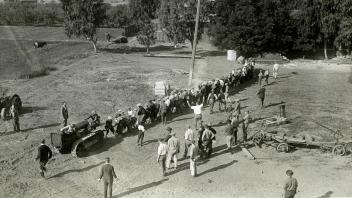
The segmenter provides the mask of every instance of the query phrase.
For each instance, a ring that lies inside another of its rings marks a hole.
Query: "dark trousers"
[[[112,198],[112,188],[113,182],[110,182],[104,181],[104,198],[107,198],[107,194],[109,194],[109,198]]]
[[[160,161],[159,162],[162,169],[162,174],[165,175],[166,167],[166,155],[160,155],[160,160],[159,158]]]
[[[19,118],[18,117],[14,117],[13,120],[13,128],[15,132],[19,132],[20,130]]]
[[[68,118],[63,118],[63,124],[62,122],[64,128],[65,127],[67,126],[67,122]]]
[[[296,193],[295,191],[285,191],[284,198],[294,198],[294,197]]]
[[[45,173],[47,171],[46,167],[45,167],[48,161],[40,161],[39,163],[40,173],[43,178],[44,176],[44,171]]]
[[[106,137],[110,131],[114,134],[115,134],[115,131],[113,127],[111,126],[105,126],[106,133]]]
[[[242,127],[243,131],[242,129],[243,133],[243,140],[246,141],[247,141],[247,136],[248,124],[244,123],[243,124],[243,129]]]
[[[206,140],[208,141],[204,141],[203,144],[203,151],[206,157],[209,157],[211,155],[212,151],[212,140]]]
[[[235,145],[237,145],[237,131],[234,132],[234,137]]]
[[[264,98],[260,98],[261,103],[261,107],[264,107]]]
[[[138,145],[143,146],[144,132],[140,131],[139,132],[137,142]]]
[[[167,123],[167,116],[166,118],[167,113],[166,112],[162,112],[164,113],[161,113],[161,120],[163,125],[166,125]]]

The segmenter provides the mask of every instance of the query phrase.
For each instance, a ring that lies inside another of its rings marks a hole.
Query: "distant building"
[[[38,0],[4,0],[5,3],[13,3],[17,2],[30,4],[34,4],[38,3]]]
[[[129,0],[104,0],[105,2],[106,3],[107,3],[113,6],[122,5],[128,4],[129,2]]]

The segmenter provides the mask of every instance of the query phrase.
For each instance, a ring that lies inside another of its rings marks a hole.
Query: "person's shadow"
[[[80,169],[73,169],[62,172],[52,176],[47,179],[50,179],[60,177],[61,177],[67,174],[76,172],[77,173],[87,171],[100,165],[104,163],[105,162],[100,162],[100,163],[88,166],[84,168]]]
[[[153,182],[143,185],[131,188],[128,188],[130,189],[126,191],[112,197],[115,198],[123,197],[125,196],[136,192],[143,191],[143,190],[157,186],[163,183],[164,182],[170,180],[167,178],[165,178],[159,181]]]
[[[329,191],[327,192],[323,195],[318,197],[319,198],[330,198],[333,193],[333,191]]]

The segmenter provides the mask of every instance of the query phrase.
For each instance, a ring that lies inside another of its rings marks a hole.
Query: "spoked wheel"
[[[287,143],[282,143],[278,144],[278,146],[276,148],[277,152],[286,152],[286,154],[289,150],[289,147]]]
[[[254,135],[253,138],[253,142],[257,145],[261,144],[263,140],[264,136],[262,133],[258,133]]]
[[[345,145],[346,152],[349,152],[347,153],[352,154],[352,142],[350,142]]]
[[[342,156],[345,155],[346,151],[345,145],[339,144],[335,146],[334,146],[332,150],[332,152],[334,155],[338,155]]]

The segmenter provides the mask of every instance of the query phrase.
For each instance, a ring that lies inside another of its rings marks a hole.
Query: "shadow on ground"
[[[136,192],[142,191],[146,189],[154,187],[160,185],[166,181],[168,181],[168,178],[164,178],[166,179],[161,179],[163,180],[153,182],[143,185],[137,187],[129,188],[129,190],[114,196],[113,197],[113,198],[117,198],[126,196]]]

